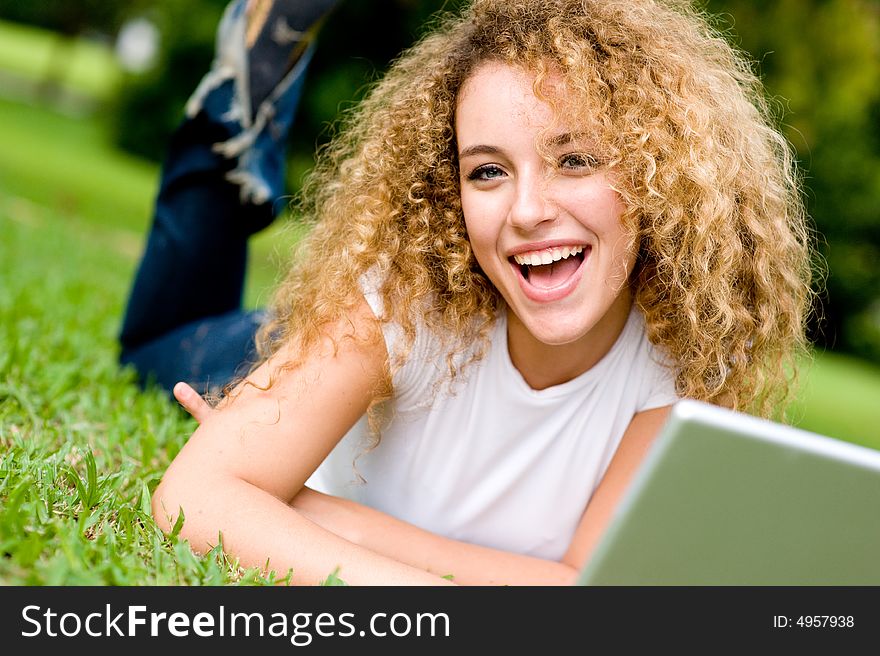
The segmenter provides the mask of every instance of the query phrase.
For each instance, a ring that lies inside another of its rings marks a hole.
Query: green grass
[[[880,450],[880,366],[835,353],[816,353],[814,365],[806,372],[802,388],[792,413],[795,424],[804,429],[874,448]]]
[[[218,550],[204,558],[195,557],[184,542],[162,535],[149,514],[149,497],[162,473],[194,428],[194,423],[159,391],[139,391],[130,372],[118,368],[116,336],[128,288],[143,244],[157,173],[155,166],[123,156],[107,145],[95,123],[74,121],[40,108],[0,101],[0,134],[8,147],[0,150],[0,555],[0,584],[136,584],[268,583],[275,580],[254,570],[242,571]],[[259,237],[247,292],[250,304],[258,303],[275,277],[274,248],[291,240],[280,223]]]
[[[95,224],[140,234],[147,222],[158,176],[158,168],[154,165],[120,153],[109,144],[98,121],[75,120],[35,106],[0,100],[0,116],[4,145],[0,152],[0,181],[7,195],[22,197],[41,204],[63,219],[78,215]]]
[[[162,473],[196,425],[177,406],[156,390],[141,392],[129,372],[117,366],[115,337],[134,263],[132,257],[113,248],[113,234],[77,219],[61,221],[49,211],[31,208],[25,214],[10,214],[9,203],[0,208],[0,260],[4,277],[0,290],[0,552],[0,584],[59,585],[267,584],[276,580],[253,569],[244,571],[226,559],[219,548],[205,557],[197,557],[175,536],[166,539],[150,517],[149,498]]]
[[[157,392],[140,393],[129,375],[116,366],[114,334],[132,261],[112,250],[100,232],[81,223],[59,221],[49,215],[30,215],[24,224],[0,209],[0,253],[5,279],[0,292],[0,494],[3,508],[0,521],[0,584],[149,584],[216,583],[234,580],[237,572],[217,554],[205,559],[194,558],[185,544],[162,536],[149,515],[149,493],[193,426],[190,421]]]
[[[0,101],[0,274],[0,584],[164,584],[271,583],[256,570],[243,571],[217,551],[198,558],[176,536],[166,537],[156,527],[149,514],[149,494],[194,427],[193,421],[160,393],[138,390],[130,373],[117,367],[115,338],[129,285],[143,243],[157,178],[157,167],[120,154],[108,144],[95,120],[74,121],[41,108]],[[821,354],[808,373],[797,413],[799,426],[880,449],[880,368],[833,354]],[[257,239],[247,294],[250,305],[263,301],[277,269],[271,253],[294,238],[275,226]]]

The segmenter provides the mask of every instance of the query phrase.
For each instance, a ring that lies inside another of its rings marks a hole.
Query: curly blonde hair
[[[503,301],[472,255],[461,209],[454,118],[460,88],[476,66],[491,60],[521,67],[537,74],[536,90],[550,70],[565,83],[566,120],[581,120],[602,149],[627,209],[622,219],[637,239],[638,251],[630,283],[635,304],[645,315],[648,338],[670,356],[680,395],[771,416],[790,398],[798,357],[806,351],[805,323],[811,300],[810,238],[790,146],[773,127],[761,84],[747,62],[689,2],[670,0],[476,0],[458,16],[442,16],[430,33],[397,60],[361,103],[344,117],[337,137],[321,153],[305,186],[298,210],[313,223],[274,299],[272,320],[259,335],[264,357],[292,338],[305,350],[318,341],[327,325],[340,321],[361,298],[360,277],[376,270],[385,311],[381,320],[397,322],[411,345],[417,321],[448,337],[450,354],[486,339]]]

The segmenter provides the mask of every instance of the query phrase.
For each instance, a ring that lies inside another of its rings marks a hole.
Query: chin
[[[582,324],[571,325],[564,322],[545,320],[538,321],[527,319],[523,321],[522,317],[518,316],[519,320],[534,339],[547,346],[562,346],[574,343],[587,336],[595,327],[595,323],[589,321]]]

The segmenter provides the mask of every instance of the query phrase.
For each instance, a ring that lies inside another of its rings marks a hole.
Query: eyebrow
[[[496,155],[502,152],[500,148],[494,146],[482,144],[466,147],[459,153],[458,158],[461,159],[476,155]],[[586,140],[586,134],[582,132],[576,133],[565,133],[552,137],[547,140],[547,145],[551,147],[563,146],[575,142],[582,142]]]
[[[495,155],[501,152],[500,149],[494,146],[481,144],[479,145],[470,146],[460,151],[458,158],[462,159],[470,156],[486,154]]]
[[[552,147],[566,145],[575,142],[582,142],[586,140],[586,134],[582,132],[577,133],[564,133],[548,139],[547,144]]]

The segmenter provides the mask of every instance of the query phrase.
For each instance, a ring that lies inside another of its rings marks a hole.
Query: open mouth
[[[546,290],[557,288],[568,282],[584,262],[591,249],[590,246],[577,245],[573,246],[554,247],[510,256],[509,261],[517,267],[523,279],[530,285],[536,288]]]

